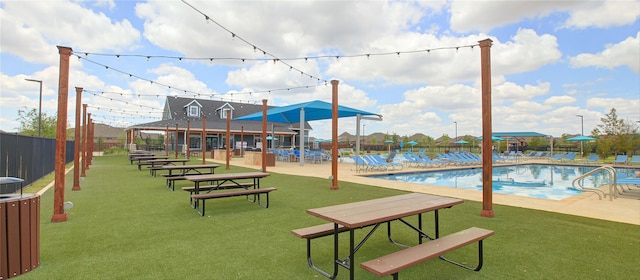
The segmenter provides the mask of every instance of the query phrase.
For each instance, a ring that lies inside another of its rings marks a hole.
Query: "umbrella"
[[[462,139],[463,140],[459,140],[454,143],[456,144],[468,144],[469,142]]]
[[[418,142],[412,140],[412,141],[407,142],[408,145],[409,143],[412,147],[411,150],[412,152],[413,145],[414,147],[417,143],[418,145]]]
[[[596,140],[596,138],[585,136],[579,135],[581,136],[571,137],[573,138],[568,138],[567,141],[581,141],[579,142],[586,141],[592,141]]]
[[[387,140],[385,140],[384,143],[388,144],[388,151],[390,154],[390,145],[394,143],[394,141],[389,139]]]

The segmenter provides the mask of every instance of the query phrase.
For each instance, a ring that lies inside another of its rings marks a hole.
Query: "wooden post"
[[[331,160],[332,168],[332,181],[331,190],[339,190],[338,181],[338,88],[339,80],[331,80],[332,88],[332,152],[332,162]]]
[[[240,151],[240,156],[243,157],[244,151],[243,143],[244,141],[243,142],[244,130],[244,126],[241,126],[241,133],[240,138],[241,142]]]
[[[267,128],[267,99],[263,99],[262,102],[263,115],[262,118],[262,135],[261,133],[262,141],[262,148],[261,152],[262,164],[262,172],[267,172],[266,161],[266,152],[267,144],[266,146]]]
[[[54,205],[52,218],[51,222],[63,222],[67,220],[67,215],[64,210],[63,206],[64,200],[65,172],[66,144],[66,134],[67,112],[69,72],[69,59],[72,52],[72,48],[58,46],[59,54],[59,75],[58,98],[58,104],[56,138],[55,167]]]
[[[185,133],[186,152],[185,157],[188,159],[190,159],[190,120],[187,120],[187,129]]]
[[[80,113],[81,111],[81,99],[83,88],[76,87],[76,106],[75,119],[74,152],[74,184],[72,188],[73,191],[77,191],[81,190],[79,176],[80,178],[80,168],[81,170],[80,163],[80,145],[82,140],[80,131],[81,129]]]
[[[229,111],[227,112],[226,113],[226,170],[229,170],[230,168],[230,164],[231,152],[232,154],[230,147],[230,120],[231,112]]]
[[[178,156],[178,140],[179,134],[178,127],[178,123],[176,123],[175,130],[175,157],[177,160]]]
[[[95,142],[94,140],[95,124],[93,120],[94,119],[90,119],[89,132],[89,152],[88,150],[89,155],[88,157],[90,166],[92,164],[93,154],[95,146],[94,147]]]
[[[165,131],[165,156],[168,156],[169,140],[169,129],[167,124]]]
[[[479,42],[481,50],[481,72],[482,94],[482,133],[483,137],[482,146],[482,161],[483,165],[482,169],[483,191],[483,198],[481,216],[486,217],[494,217],[494,213],[492,207],[492,137],[492,121],[491,98],[491,72],[490,49],[492,45],[492,40],[486,39]]]
[[[82,123],[83,121],[82,130],[82,166],[81,177],[86,177],[87,157],[87,151],[86,153],[87,147],[87,104],[83,104],[83,118]]]
[[[206,116],[203,116],[203,127],[201,143],[202,159],[202,164],[205,164],[206,146]]]
[[[87,137],[86,143],[87,147],[86,154],[86,170],[89,170],[90,168],[90,160],[91,154],[90,156],[91,143],[89,142],[91,137],[90,136],[90,131],[91,117],[91,113],[88,113],[87,116],[87,123],[86,127]]]

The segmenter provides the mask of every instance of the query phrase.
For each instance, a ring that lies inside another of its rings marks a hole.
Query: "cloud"
[[[93,51],[130,49],[134,43],[140,39],[140,34],[127,19],[120,21],[114,21],[105,15],[83,7],[77,3],[66,1],[43,1],[39,2],[11,1],[5,1],[0,12],[0,24],[2,29],[1,36],[3,52],[11,53],[29,62],[56,64],[58,54],[55,45],[67,46],[79,50],[89,50]],[[59,16],[52,20],[50,15],[65,15]]]
[[[569,96],[565,96],[567,95],[563,96],[553,96],[545,100],[545,104],[557,106],[555,105],[564,105],[574,103],[576,102],[576,98]]]
[[[595,109],[599,109],[604,112],[608,113],[611,108],[615,108],[619,118],[624,119],[630,119],[634,121],[640,120],[640,93],[638,93],[635,100],[631,99],[626,99],[617,97],[613,98],[591,98],[587,100],[586,104],[586,108]]]
[[[630,1],[610,0],[608,1],[590,1],[592,5],[582,5],[577,9],[571,12],[569,17],[563,25],[566,28],[572,28],[583,29],[591,27],[603,28],[607,28],[615,26],[621,26],[634,23],[640,16],[640,2],[636,1]]]
[[[500,27],[529,20],[546,18],[552,15],[557,14],[567,18],[564,22],[558,24],[558,28],[582,29],[591,27],[606,28],[631,24],[635,22],[640,15],[640,4],[636,1],[622,1],[618,0],[600,1],[540,1],[525,0],[521,1],[452,1],[449,8],[451,15],[450,24],[453,31],[464,33],[476,31],[487,32]]]
[[[585,53],[570,58],[571,67],[577,68],[590,67],[592,66],[610,69],[620,66],[626,65],[633,71],[640,74],[640,32],[638,32],[635,37],[629,37],[622,41],[616,44],[607,45],[604,51],[595,54]]]
[[[452,1],[448,11],[451,13],[450,25],[452,30],[463,33],[475,31],[488,32],[495,28],[519,22],[525,19],[543,18],[554,12],[564,10],[582,5],[579,1]]]

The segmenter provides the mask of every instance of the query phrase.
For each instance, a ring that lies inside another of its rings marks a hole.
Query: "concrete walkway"
[[[582,194],[558,201],[551,200],[493,193],[493,203],[498,204],[568,214],[619,222],[640,225],[640,199],[618,198],[610,202],[608,197],[600,200],[595,193],[586,192]],[[338,163],[338,182],[350,182],[395,189],[414,192],[419,192],[460,198],[475,201],[482,201],[482,193],[477,191],[402,182],[391,182],[387,180],[368,178],[361,173],[356,173],[352,163]],[[331,188],[331,163],[314,164],[307,162],[301,167],[298,162],[282,162],[278,161],[274,167],[267,167],[267,172],[304,176],[311,176],[327,179],[327,188]],[[230,160],[230,164],[260,170],[260,166],[246,164],[243,158],[235,157]],[[436,170],[435,168],[422,168],[404,167],[401,172]],[[206,160],[215,162],[224,166],[227,162],[208,159]],[[376,173],[368,172],[364,175],[370,175]],[[529,161],[525,163],[536,163],[536,161]],[[478,216],[482,210],[478,209]],[[537,163],[549,163],[545,161]]]

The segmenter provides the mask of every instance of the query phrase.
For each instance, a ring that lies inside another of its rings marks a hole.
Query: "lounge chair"
[[[563,157],[565,157],[566,153],[560,153],[556,154],[554,154],[554,155],[551,159],[550,157],[550,161],[562,161]]]
[[[585,163],[589,164],[590,163],[598,163],[599,159],[599,155],[597,154],[592,154],[586,159]]]
[[[629,162],[627,163],[630,165],[632,165],[636,163],[640,164],[640,155],[633,155]]]
[[[568,153],[562,160],[561,158],[561,162],[572,161],[576,162],[575,161],[576,159],[577,153]]]
[[[371,155],[370,158],[371,158],[378,163],[383,166],[387,166],[385,167],[396,169],[394,168],[398,167],[401,169],[403,168],[402,164],[397,163],[393,162],[389,162],[383,158],[379,155]]]
[[[614,166],[616,164],[627,164],[628,155],[617,155],[616,159],[613,162]]]

